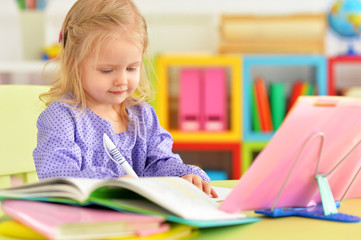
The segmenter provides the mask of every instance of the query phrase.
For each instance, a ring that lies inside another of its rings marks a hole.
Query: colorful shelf
[[[241,126],[242,122],[241,115],[241,99],[240,97],[242,92],[241,79],[241,57],[233,55],[159,55],[157,63],[157,71],[159,80],[156,104],[156,108],[161,125],[171,133],[175,142],[239,142],[241,138]],[[181,68],[183,67],[197,67],[201,68],[214,67],[224,67],[228,69],[229,76],[227,89],[229,89],[229,117],[229,127],[224,131],[182,131],[177,128],[171,126],[170,121],[170,97],[169,82],[171,81],[170,70],[172,68]]]
[[[300,55],[268,55],[266,56],[243,56],[243,100],[242,98],[243,105],[243,141],[268,141],[273,136],[273,132],[256,132],[252,130],[251,115],[251,103],[250,101],[251,97],[250,92],[252,83],[256,78],[254,71],[255,68],[265,67],[269,69],[277,67],[281,67],[285,68],[290,67],[312,68],[313,76],[309,79],[304,79],[305,81],[312,82],[316,85],[318,95],[327,95],[327,83],[326,58],[320,55],[306,55],[308,56]],[[290,79],[290,81],[296,80],[298,76],[294,75],[294,79]],[[287,83],[288,80],[284,82]]]

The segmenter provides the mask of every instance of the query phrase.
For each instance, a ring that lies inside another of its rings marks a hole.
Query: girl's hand
[[[191,174],[188,174],[181,177],[182,178],[190,182],[196,186],[208,195],[212,196],[212,197],[216,198],[219,196],[213,188],[212,189],[209,183],[203,180],[200,176]]]
[[[124,175],[120,178],[136,178],[130,175],[126,174],[127,175]]]

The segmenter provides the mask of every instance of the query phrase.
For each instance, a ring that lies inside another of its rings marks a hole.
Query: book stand
[[[271,208],[272,209],[258,210],[254,212],[259,213],[272,217],[296,216],[342,222],[361,222],[361,217],[340,213],[338,213],[337,209],[342,201],[361,170],[361,166],[358,170],[342,197],[340,201],[339,201],[335,201],[328,182],[327,177],[333,173],[348,157],[361,143],[361,140],[343,157],[329,173],[325,174],[317,174],[320,162],[324,141],[324,134],[321,132],[311,135],[303,145],[297,156],[297,157],[292,166]],[[306,207],[284,208],[277,208],[275,207],[282,194],[285,187],[303,151],[309,142],[316,137],[321,137],[321,143],[315,174],[315,179],[317,180],[321,198],[321,203],[319,203],[314,206]]]

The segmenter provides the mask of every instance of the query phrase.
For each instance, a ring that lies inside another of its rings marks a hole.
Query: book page
[[[84,186],[77,181],[77,179],[67,178],[51,178],[49,179],[41,180],[40,182],[36,183],[22,185],[15,187],[0,190],[0,196],[4,197],[27,198],[44,198],[55,197],[71,199],[80,202],[86,201],[89,189],[85,188],[90,184],[84,184]]]
[[[76,185],[82,196],[84,196],[82,200],[83,201],[87,200],[92,191],[101,186],[104,184],[106,184],[109,179],[96,179],[78,178],[68,178],[68,181],[75,185]]]
[[[202,191],[188,181],[178,177],[153,177],[151,178],[141,178],[137,179],[131,178],[123,178],[119,180],[110,180],[107,186],[118,186],[126,188],[143,196],[149,200],[157,204],[175,215],[186,219],[199,220],[218,220],[235,219],[245,217],[243,214],[231,214],[218,210],[218,203],[214,201]]]
[[[218,197],[216,198],[210,198],[214,201],[216,201],[216,202],[225,200],[228,195],[229,195],[232,190],[231,188],[227,188],[221,187],[212,186],[212,187],[216,192],[218,195]]]

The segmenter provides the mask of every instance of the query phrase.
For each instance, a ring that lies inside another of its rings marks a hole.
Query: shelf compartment
[[[327,86],[326,57],[319,55],[268,55],[262,56],[250,55],[243,57],[243,115],[243,141],[269,141],[273,135],[274,131],[266,132],[257,132],[252,130],[251,109],[251,86],[259,74],[269,74],[265,80],[266,84],[268,84],[273,81],[278,81],[286,83],[286,95],[288,99],[292,84],[302,77],[304,81],[314,84],[317,89],[317,95],[327,95]],[[269,79],[274,73],[277,79]],[[300,72],[299,74],[295,74],[295,72]]]
[[[196,143],[199,142],[239,142],[241,137],[241,97],[242,88],[241,83],[241,57],[234,55],[225,55],[191,54],[168,55],[158,55],[157,64],[157,71],[159,80],[156,104],[156,109],[159,119],[161,125],[171,133],[175,141],[190,142]],[[203,130],[195,131],[182,131],[177,127],[178,123],[176,121],[178,113],[177,106],[179,100],[177,94],[171,93],[178,90],[174,90],[174,86],[176,86],[174,74],[174,69],[181,68],[211,68],[216,67],[226,68],[228,76],[227,82],[228,100],[227,118],[228,120],[227,129],[223,131],[207,131]]]
[[[246,172],[253,162],[254,160],[257,156],[263,149],[267,144],[268,142],[261,141],[259,142],[244,142],[242,143],[241,152],[242,152],[241,155],[242,162],[241,167],[242,171],[242,175]]]
[[[229,178],[234,179],[238,179],[241,177],[240,152],[240,147],[241,149],[240,143],[229,142],[207,143],[209,142],[189,143],[175,142],[173,146],[173,151],[177,153],[186,152],[184,151],[191,152],[197,152],[202,154],[202,160],[196,161],[190,157],[188,158],[182,158],[184,162],[190,164],[199,165],[203,168],[208,168],[209,166],[214,167],[214,164],[220,166],[223,170],[227,172]],[[218,159],[212,162],[218,162],[213,164],[206,163],[207,159],[203,157],[205,152],[212,153],[218,152],[222,152],[226,154],[230,154],[231,156],[227,162],[221,161],[225,159]]]

